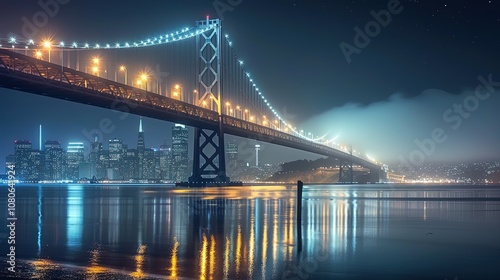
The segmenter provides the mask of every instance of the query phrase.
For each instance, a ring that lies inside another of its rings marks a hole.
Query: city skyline
[[[129,115],[123,120],[111,118],[117,115],[114,113],[108,113],[108,117],[112,120],[115,128],[112,133],[102,133],[103,138],[99,139],[105,146],[102,148],[108,148],[109,140],[118,139],[131,146],[129,147],[136,147],[137,135],[135,134],[140,128],[139,120],[143,120],[142,128],[144,133],[144,140],[146,147],[151,149],[160,150],[167,140],[167,145],[172,145],[172,128],[175,127],[175,123],[166,122],[144,117],[133,115]],[[229,136],[226,136],[226,142],[234,142],[236,146],[235,149],[240,154],[242,158],[247,158],[249,163],[255,163],[255,145],[259,144],[263,150],[267,152],[260,155],[261,159],[266,163],[274,164],[286,161],[292,161],[296,159],[316,159],[322,156],[275,145],[268,143],[262,143],[255,140]],[[91,147],[95,134],[91,133],[94,128],[84,128],[80,130],[73,125],[63,133],[58,134],[63,138],[57,139],[50,136],[55,134],[55,125],[42,126],[42,145],[46,141],[59,141],[65,149],[70,142],[82,142],[84,145],[84,152],[87,156],[91,151]],[[8,155],[13,154],[15,141],[20,140],[24,140],[31,141],[34,148],[38,148],[39,143],[39,124],[34,131],[23,131],[23,137],[11,137],[11,142],[6,142],[0,149],[0,158],[4,161]],[[188,127],[188,158],[192,161],[193,129]],[[275,158],[276,153],[288,153],[287,157]],[[165,129],[161,130],[148,129],[155,126],[164,126]],[[31,123],[35,124],[38,120],[33,119]],[[105,109],[96,108],[99,110],[105,111]],[[67,103],[59,100],[53,101]],[[58,116],[54,113],[51,117]],[[60,114],[62,119],[64,112]],[[100,121],[96,119],[97,125]]]
[[[90,147],[86,153],[84,142],[69,142],[66,147],[57,140],[43,140],[42,129],[40,125],[38,142],[34,146],[31,140],[15,140],[14,145],[14,152],[5,157],[5,171],[9,170],[16,165],[17,178],[23,181],[39,182],[44,181],[65,181],[90,180],[94,181],[109,180],[172,180],[176,182],[186,181],[189,174],[188,143],[188,131],[185,126],[176,124],[172,129],[172,138],[169,146],[166,142],[157,149],[146,147],[142,119],[140,117],[137,134],[136,145],[129,145],[116,137],[105,141],[96,133],[92,134],[93,139],[89,143]],[[103,145],[107,142],[107,148]]]

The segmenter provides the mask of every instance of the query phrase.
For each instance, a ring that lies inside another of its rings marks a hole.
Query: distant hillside
[[[338,182],[339,176],[338,160],[330,158],[322,158],[314,161],[308,160],[299,160],[281,164],[282,169],[267,179],[267,181],[278,182],[295,183],[299,180],[311,183],[331,183]],[[369,178],[366,178],[366,172],[355,169],[354,176],[354,181],[364,182]]]
[[[285,172],[281,171],[274,174],[274,175],[267,179],[267,181],[280,182],[295,183],[299,180],[306,182],[323,183],[328,183],[337,182],[339,177],[338,168],[333,169],[321,169],[301,171],[291,171]]]

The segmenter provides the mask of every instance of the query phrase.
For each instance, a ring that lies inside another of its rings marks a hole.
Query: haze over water
[[[16,193],[17,222],[16,233],[16,276],[23,278],[52,279],[56,278],[87,279],[159,278],[176,279],[444,279],[500,279],[500,187],[478,186],[314,185],[304,187],[302,215],[302,252],[298,254],[296,218],[296,186],[266,186],[190,189],[143,185],[73,185],[17,186]],[[7,189],[1,187],[0,192],[5,199],[0,200],[3,220],[7,218]],[[1,251],[4,265],[7,251],[6,229],[2,226]],[[4,267],[0,277],[15,276]]]

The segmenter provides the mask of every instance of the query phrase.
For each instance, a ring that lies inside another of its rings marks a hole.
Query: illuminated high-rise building
[[[165,144],[160,146],[159,156],[160,168],[160,179],[166,180],[167,179],[171,179],[171,174],[172,154],[172,150],[170,146]]]
[[[226,145],[226,160],[229,161],[236,161],[238,158],[238,146],[235,140],[229,140]]]
[[[145,175],[144,166],[144,158],[145,148],[144,133],[143,129],[142,118],[140,118],[139,127],[138,138],[137,147],[138,165],[139,177],[140,179],[148,177]]]
[[[67,169],[66,171],[66,175],[67,179],[74,180],[80,179],[79,178],[79,166],[81,162],[84,162],[84,144],[81,142],[70,142],[67,149],[66,154],[67,161],[66,162]]]
[[[176,124],[172,129],[172,162],[171,171],[172,179],[177,182],[187,181],[189,174],[188,164],[189,166],[188,153],[188,129],[184,125]]]
[[[259,165],[259,153],[261,146],[258,144],[255,145],[256,159],[256,167],[260,166]]]
[[[42,125],[39,125],[39,150],[41,151],[43,150],[42,143]]]
[[[139,179],[139,173],[138,166],[139,168],[137,150],[135,149],[127,149],[127,150],[124,155],[122,163],[122,175],[124,179]]]
[[[99,153],[99,157],[98,164],[96,167],[96,173],[97,173],[96,177],[99,179],[104,178],[108,178],[107,176],[108,172],[107,171],[109,167],[109,150],[103,150]]]
[[[100,179],[105,177],[104,168],[102,167],[102,163],[100,160],[101,155],[103,150],[102,144],[99,140],[97,135],[94,135],[94,139],[93,140],[90,144],[90,150],[89,157],[88,159],[91,165],[91,178],[95,177],[94,176],[98,179]]]
[[[44,149],[43,158],[44,156],[43,165],[43,175],[44,180],[64,180],[65,155],[60,142],[58,141],[49,140],[44,142]]]
[[[157,179],[156,172],[155,151],[152,149],[145,149],[143,152],[144,157],[143,155],[142,174],[142,179]]]
[[[32,149],[30,153],[29,160],[30,163],[28,175],[28,181],[34,182],[38,182],[38,181],[43,179],[43,162],[42,153],[40,150],[36,149]]]
[[[30,176],[31,161],[30,160],[32,148],[32,143],[28,140],[15,140],[15,159],[16,179],[21,180],[28,180]]]
[[[124,153],[124,150],[122,140],[118,139],[111,139],[108,141],[109,153],[109,167],[107,168],[111,168],[114,169],[113,174],[117,177],[121,177],[122,161]]]
[[[139,129],[138,137],[137,148],[139,151],[140,149],[144,150],[145,148],[144,133],[143,129],[142,118],[140,118]]]
[[[226,156],[226,172],[231,175],[235,174],[235,172],[239,169],[238,154],[238,146],[235,140],[228,140],[226,144],[226,150],[225,148]]]

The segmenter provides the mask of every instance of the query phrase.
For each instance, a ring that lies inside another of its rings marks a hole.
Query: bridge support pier
[[[226,185],[230,182],[229,177],[226,176],[224,140],[224,136],[220,129],[218,130],[195,128],[194,139],[193,170],[192,176],[189,179],[188,186],[219,186]]]
[[[342,183],[353,183],[354,181],[354,176],[353,172],[352,161],[346,161],[340,160],[339,163],[339,182]]]
[[[383,170],[375,168],[371,169],[370,168],[369,182],[372,183],[379,183],[381,178],[381,172],[383,172]]]

